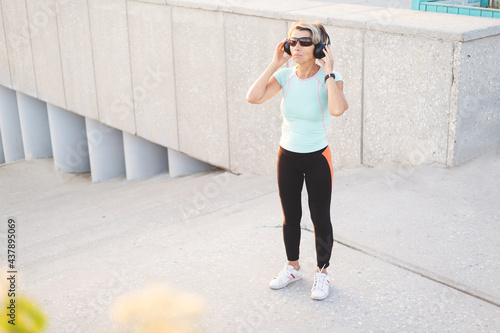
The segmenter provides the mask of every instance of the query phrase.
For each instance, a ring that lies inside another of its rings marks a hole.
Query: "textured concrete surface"
[[[345,78],[344,87],[344,93],[349,105],[348,111],[341,117],[332,117],[328,137],[328,141],[333,149],[332,154],[333,163],[336,168],[342,168],[360,164],[362,151],[360,145],[363,134],[363,128],[362,124],[363,118],[363,61],[364,35],[362,31],[335,26],[325,26],[331,38],[332,45],[335,55],[335,70],[339,72]]]
[[[14,1],[2,1],[1,5],[3,16],[4,29],[6,44],[6,49],[10,66],[10,71],[12,82],[12,89],[19,90],[31,96],[37,96],[31,44],[26,4],[26,2]]]
[[[261,105],[252,105],[245,100],[249,88],[268,66],[277,42],[287,34],[287,26],[285,22],[260,17],[225,14],[226,51],[229,56],[227,60],[227,84],[229,139],[229,146],[231,154],[231,169],[237,172],[245,171],[250,172],[271,172],[275,170],[275,160],[278,149],[278,145],[281,133],[281,123],[280,100],[277,96],[266,103]],[[247,40],[259,40],[258,44],[245,42]],[[260,131],[255,131],[256,127]]]
[[[189,8],[173,7],[172,13],[174,54],[176,93],[179,141],[179,147],[181,152],[208,163],[230,169],[229,144],[226,84],[226,61],[223,13],[219,12],[202,11]]]
[[[456,118],[452,119],[451,125],[455,127],[455,144],[449,146],[454,148],[449,153],[450,165],[458,165],[483,153],[495,145],[500,139],[500,68],[498,58],[500,51],[500,36],[476,40],[460,45],[456,52],[456,56],[460,62],[457,72],[458,83],[454,86],[457,95],[456,110]]]
[[[4,25],[3,20],[3,15],[0,15],[0,84],[6,87],[12,88],[12,84],[10,70],[8,55],[6,42]]]
[[[417,164],[425,160],[455,165],[490,149],[500,135],[498,123],[497,71],[488,69],[495,67],[500,25],[499,20],[409,10],[409,0],[356,0],[347,4],[340,1],[262,0],[247,2],[235,0],[151,0],[25,1],[2,0],[0,30],[0,83],[52,104],[211,164],[238,172],[266,173],[271,171],[280,129],[279,96],[263,106],[249,106],[245,100],[246,91],[271,60],[275,44],[286,35],[286,28],[295,19],[310,19],[324,23],[333,38],[337,70],[343,74],[346,96],[351,109],[342,117],[333,119],[328,138],[334,149],[333,160],[337,169],[365,163],[372,165],[393,161]]]
[[[447,156],[450,115],[449,105],[453,78],[452,71],[454,43],[446,41],[426,39],[370,31],[365,34],[365,44],[363,126],[363,163],[372,166],[397,161],[413,163],[414,165],[429,161],[447,164]]]
[[[89,21],[89,11],[87,1],[66,1],[62,2],[56,1],[56,12],[61,59],[60,59],[63,71],[64,89],[66,100],[66,109],[97,121],[99,119],[99,115],[94,67],[91,32]]]
[[[54,59],[60,59],[60,51],[59,47],[47,47],[50,45],[59,45],[58,31],[56,13],[55,2],[51,0],[26,0],[31,45],[33,52],[33,63],[35,75],[38,98],[42,100],[65,108],[66,106],[61,62]]]
[[[12,163],[0,167],[0,218],[15,217],[18,222],[18,265],[21,291],[39,304],[50,319],[50,332],[116,332],[109,318],[109,307],[121,294],[156,282],[169,283],[179,290],[194,292],[203,298],[207,309],[199,325],[206,332],[500,332],[500,217],[498,207],[500,192],[500,146],[496,150],[454,168],[431,164],[405,169],[395,165],[373,168],[357,167],[336,171],[334,178],[332,216],[336,239],[330,271],[333,281],[330,297],[320,303],[309,298],[315,261],[312,225],[308,214],[304,213],[301,254],[304,279],[282,290],[274,291],[268,288],[268,283],[285,261],[280,225],[282,218],[274,174],[259,176],[244,174],[239,176],[219,171],[172,179],[167,174],[146,180],[129,182],[121,180],[91,185],[90,176],[55,172],[51,159]],[[7,232],[4,227],[0,234],[3,240]]]
[[[130,52],[127,15],[127,5],[125,0],[89,0],[89,22],[92,40],[92,55],[94,63],[95,80],[99,111],[99,121],[113,127],[132,134],[136,134],[136,124],[134,112],[134,107],[132,103],[120,103],[124,97],[132,96],[132,86]]]
[[[120,107],[122,103],[129,104],[134,104],[137,135],[148,139],[173,149],[179,149],[174,69],[171,15],[171,7],[157,5],[153,6],[142,3],[129,1],[128,6],[128,16],[131,66],[134,96],[123,96],[116,107]]]

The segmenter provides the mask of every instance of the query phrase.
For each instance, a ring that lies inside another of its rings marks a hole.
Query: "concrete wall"
[[[298,19],[312,19],[326,25],[335,49],[335,70],[343,74],[345,91],[350,108],[343,116],[332,120],[329,136],[336,168],[360,164],[377,165],[394,161],[413,164],[436,162],[453,166],[472,158],[494,146],[500,139],[500,67],[498,61],[500,38],[500,20],[363,6],[292,0],[242,2],[233,0],[44,0],[1,0],[0,33],[0,84],[117,129],[180,152],[213,165],[239,172],[265,173],[274,171],[280,133],[281,118],[279,108],[281,94],[264,105],[249,105],[244,98],[249,87],[271,60],[275,45],[284,38],[291,23]]]

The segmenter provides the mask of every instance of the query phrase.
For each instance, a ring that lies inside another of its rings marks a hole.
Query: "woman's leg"
[[[281,147],[278,156],[278,181],[279,193],[284,217],[283,224],[283,237],[288,261],[297,269],[298,263],[301,232],[300,223],[302,214],[301,201],[301,195],[304,179],[304,173],[300,169],[299,161],[293,156],[288,155]]]
[[[326,269],[329,265],[333,244],[333,232],[330,215],[333,170],[331,166],[331,156],[329,146],[324,151],[308,161],[307,170],[305,175],[306,187],[308,192],[309,206],[312,221],[314,225],[317,262],[318,269]]]

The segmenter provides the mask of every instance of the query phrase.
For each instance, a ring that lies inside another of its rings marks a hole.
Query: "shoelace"
[[[319,272],[316,273],[314,278],[313,289],[317,289],[318,285],[322,286],[324,287],[326,283],[325,282],[327,275],[320,272],[324,270],[325,265],[324,265]]]
[[[317,289],[318,286],[324,286],[325,284],[324,280],[326,279],[326,275],[325,274],[317,273],[315,275],[314,285],[313,283],[313,289]]]

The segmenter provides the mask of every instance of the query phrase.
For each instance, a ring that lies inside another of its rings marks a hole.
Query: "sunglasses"
[[[292,37],[288,39],[288,42],[291,47],[295,47],[298,42],[301,46],[306,47],[313,45],[312,39],[308,37],[302,37],[300,38]]]

